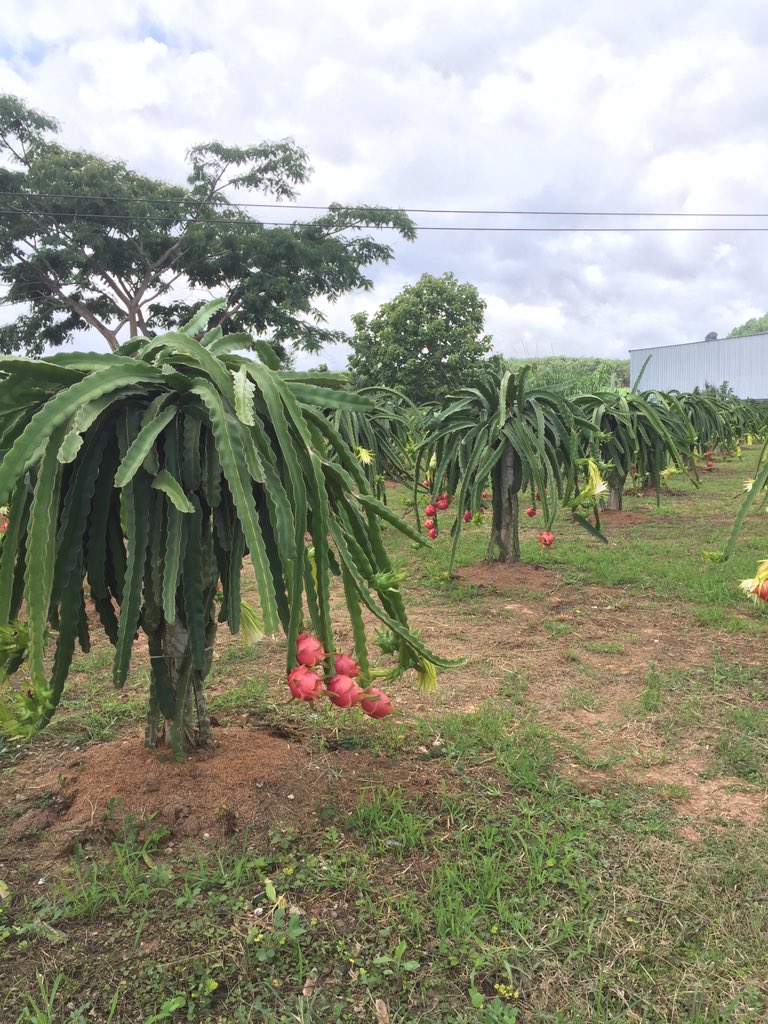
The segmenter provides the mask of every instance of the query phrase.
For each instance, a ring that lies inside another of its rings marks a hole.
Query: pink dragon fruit
[[[358,665],[351,656],[344,654],[335,655],[335,672],[340,676],[345,676],[353,678],[360,674],[360,669]]]
[[[299,666],[291,671],[288,676],[288,685],[294,698],[304,701],[311,702],[317,699],[322,689],[322,678],[304,666]]]
[[[366,692],[351,677],[341,674],[336,674],[329,682],[326,691],[332,703],[339,708],[349,708],[355,705]]]
[[[376,686],[364,691],[365,699],[361,700],[360,705],[364,713],[375,719],[382,718],[392,713],[394,709],[389,696],[383,691]]]
[[[323,661],[326,655],[320,640],[311,634],[303,633],[298,635],[297,644],[297,661],[302,665],[306,667],[313,667]]]

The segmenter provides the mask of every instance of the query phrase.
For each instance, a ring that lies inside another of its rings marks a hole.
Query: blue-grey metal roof
[[[768,399],[768,333],[750,336],[636,349],[630,350],[630,382],[633,386],[646,360],[650,357],[640,383],[640,390],[649,389],[691,391],[696,387],[703,388],[706,384],[718,386],[727,381],[734,393],[743,398]]]

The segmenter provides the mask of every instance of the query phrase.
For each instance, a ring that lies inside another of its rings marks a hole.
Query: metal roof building
[[[634,385],[646,360],[650,357],[640,383],[640,390],[649,389],[691,391],[697,388],[703,389],[707,384],[718,387],[725,381],[740,398],[768,399],[768,333],[750,336],[630,350],[630,386]]]

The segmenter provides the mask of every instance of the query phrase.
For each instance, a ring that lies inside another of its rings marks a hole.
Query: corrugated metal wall
[[[640,383],[640,390],[652,389],[690,391],[697,387],[702,388],[707,384],[720,386],[725,380],[738,396],[744,398],[768,399],[768,335],[755,335],[747,337],[690,343],[660,347],[630,350],[630,381],[633,386],[646,359],[651,356]]]

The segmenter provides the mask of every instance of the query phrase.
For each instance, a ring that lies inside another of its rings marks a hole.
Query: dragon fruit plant
[[[221,302],[209,303],[182,328],[153,339],[135,338],[110,355],[67,351],[45,359],[0,358],[0,506],[8,504],[7,528],[0,541],[0,727],[9,734],[30,736],[48,723],[60,701],[76,646],[88,651],[93,620],[86,613],[86,598],[114,648],[113,684],[120,689],[128,677],[137,630],[147,635],[151,669],[145,743],[154,747],[163,737],[177,754],[212,741],[205,691],[218,625],[287,635],[289,686],[298,699],[313,700],[322,689],[334,648],[330,593],[331,574],[339,577],[353,630],[357,662],[363,677],[372,679],[362,609],[377,616],[394,639],[392,673],[412,668],[429,680],[446,661],[432,654],[408,626],[402,597],[382,540],[382,520],[422,545],[426,540],[375,497],[358,458],[331,421],[333,410],[370,411],[370,402],[344,388],[344,376],[282,373],[272,348],[260,340],[205,327]],[[241,567],[247,554],[253,567],[258,593],[257,615],[240,598]],[[342,663],[335,676],[348,674],[350,666]],[[302,633],[306,617],[313,633]]]
[[[452,565],[463,526],[481,515],[489,478],[492,483],[490,503],[492,516],[488,561],[518,561],[520,557],[520,496],[529,491],[538,505],[531,504],[525,514],[531,519],[541,511],[543,532],[549,533],[560,501],[569,504],[576,520],[601,540],[606,539],[577,509],[573,502],[577,495],[578,467],[581,454],[596,430],[591,423],[560,389],[535,386],[531,381],[529,366],[516,373],[490,368],[473,387],[460,390],[431,421],[431,429],[420,450],[421,460],[436,459],[435,478],[445,481],[458,511],[452,528]],[[444,508],[442,494],[424,510],[430,520]],[[417,460],[416,474],[420,476],[420,464]]]

